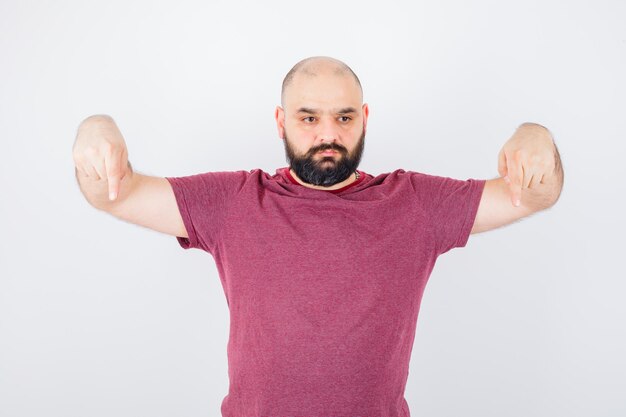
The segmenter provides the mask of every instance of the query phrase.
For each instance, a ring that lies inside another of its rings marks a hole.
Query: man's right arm
[[[188,237],[176,200],[172,187],[166,178],[145,175],[133,171],[131,164],[126,158],[126,145],[112,119],[107,116],[93,116],[84,121],[79,130],[73,152],[76,177],[81,191],[87,200],[93,207],[106,212],[122,220],[174,236]],[[117,195],[112,201],[109,197],[112,179],[116,183]]]

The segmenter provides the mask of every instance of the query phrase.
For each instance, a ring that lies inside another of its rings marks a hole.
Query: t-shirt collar
[[[338,189],[328,190],[318,190],[321,191],[325,191],[333,193],[337,193],[341,192],[358,184],[364,179],[366,174],[363,171],[357,170],[359,174],[359,178],[347,185]],[[298,185],[305,187],[297,181],[292,175],[290,171],[290,167],[284,167],[279,169],[288,180],[292,183]]]

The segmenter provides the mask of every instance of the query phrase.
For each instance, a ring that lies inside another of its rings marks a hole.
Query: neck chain
[[[358,180],[360,176],[359,172],[357,171],[355,171],[355,180]]]

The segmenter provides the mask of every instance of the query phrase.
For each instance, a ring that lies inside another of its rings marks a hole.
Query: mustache
[[[346,152],[345,148],[342,147],[334,144],[329,144],[327,145],[320,145],[320,146],[316,148],[312,148],[310,151],[311,154],[315,154],[319,152],[324,151],[331,150],[336,151],[342,154]]]

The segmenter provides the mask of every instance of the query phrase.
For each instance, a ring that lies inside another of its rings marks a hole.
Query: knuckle
[[[95,156],[98,154],[98,150],[94,147],[93,146],[89,146],[84,149],[83,152],[82,152],[84,156],[90,157]]]
[[[104,141],[100,146],[102,151],[108,153],[106,154],[111,154],[112,150],[113,152],[114,147],[112,143],[108,141]]]
[[[82,162],[84,158],[84,155],[80,152],[76,151],[72,153],[72,157],[74,161],[74,162],[79,163],[77,162]]]
[[[106,114],[93,114],[95,115],[91,115],[85,118],[84,121],[98,121],[107,120],[112,120],[111,116]]]
[[[553,161],[549,159],[543,159],[541,165],[541,166],[544,170],[548,170],[548,169],[552,168],[553,164]]]

